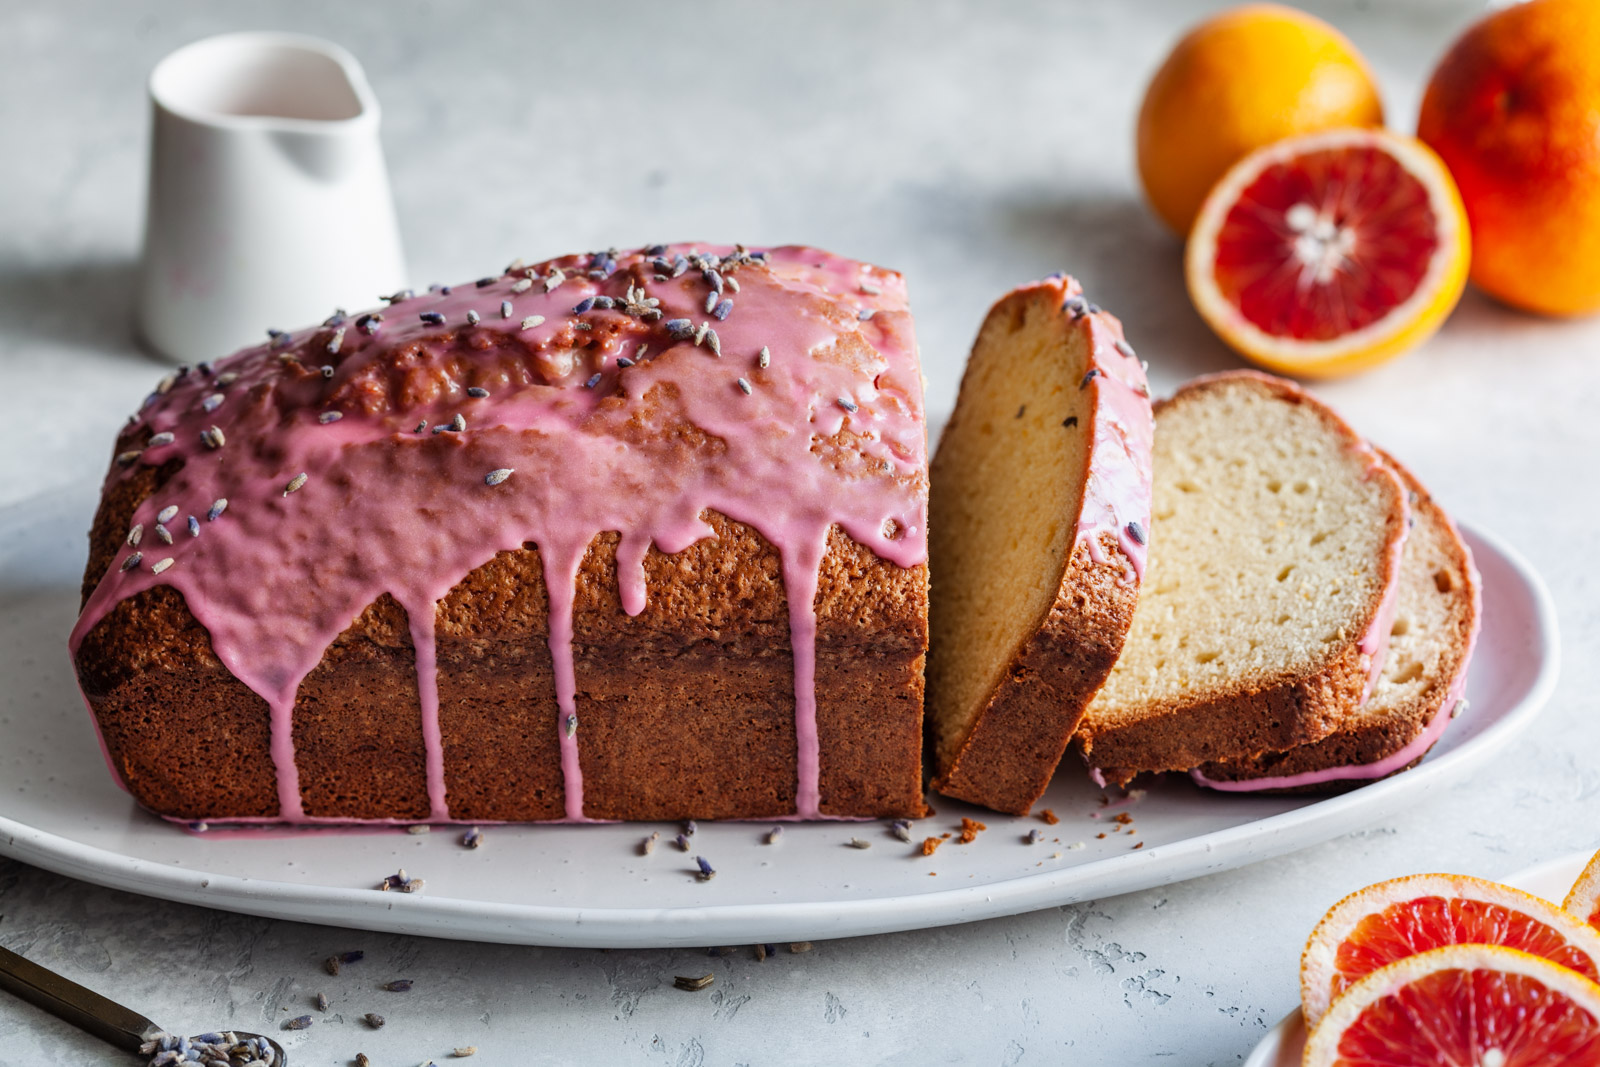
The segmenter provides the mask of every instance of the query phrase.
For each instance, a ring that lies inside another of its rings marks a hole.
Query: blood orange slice
[[[1446,945],[1469,943],[1509,946],[1544,958],[1600,982],[1600,935],[1547,901],[1504,885],[1463,875],[1423,874],[1383,881],[1352,894],[1332,907],[1310,936],[1300,962],[1302,1007],[1308,1026],[1313,1026],[1345,990],[1369,974],[1406,957]]]
[[[1292,138],[1253,152],[1233,167],[1210,193],[1190,235],[1186,256],[1187,285],[1198,311],[1223,340],[1247,358],[1274,371],[1306,377],[1330,377],[1369,367],[1402,353],[1433,334],[1459,300],[1467,276],[1470,242],[1465,212],[1453,181],[1439,158],[1421,142],[1380,129],[1342,129]]]
[[[1600,852],[1597,852],[1587,865],[1562,904],[1563,909],[1591,927],[1600,928]]]
[[[1537,956],[1496,945],[1449,945],[1403,959],[1363,978],[1340,998],[1310,1035],[1302,1063],[1307,1067],[1573,1067],[1600,1063],[1600,984]]]

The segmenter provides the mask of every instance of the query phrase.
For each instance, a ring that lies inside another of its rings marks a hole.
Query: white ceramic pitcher
[[[210,37],[178,49],[157,64],[148,83],[154,113],[148,209],[138,302],[139,325],[148,344],[176,362],[211,360],[266,339],[267,328],[294,329],[325,318],[337,307],[362,308],[406,284],[403,257],[378,131],[380,110],[360,66],[351,54],[330,42],[301,35],[249,32]]]

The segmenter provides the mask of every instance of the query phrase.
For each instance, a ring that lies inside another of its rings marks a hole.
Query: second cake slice
[[[1150,500],[1151,408],[1143,370],[1116,320],[1084,300],[1075,281],[1059,276],[1013,290],[991,309],[975,343],[952,418],[942,437],[931,470],[930,563],[938,585],[930,620],[928,707],[939,792],[1008,812],[1024,814],[1044,791],[1089,699],[1111,671],[1132,618],[1145,559]]]
[[[1124,652],[1079,726],[1078,743],[1095,774],[1120,785],[1142,772],[1185,770],[1213,761],[1243,759],[1325,738],[1361,706],[1383,663],[1398,589],[1397,578],[1408,521],[1404,488],[1375,452],[1334,413],[1289,382],[1253,372],[1235,372],[1196,379],[1157,408],[1150,566]]]

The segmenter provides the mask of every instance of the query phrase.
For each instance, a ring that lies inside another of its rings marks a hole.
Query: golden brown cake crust
[[[1054,603],[1042,623],[1014,656],[1010,668],[989,699],[950,770],[933,784],[940,792],[1012,814],[1026,814],[1046,788],[1087,705],[1116,661],[1137,600],[1137,587],[1119,579],[1119,568],[1094,564],[1085,543],[1074,549]],[[1122,561],[1116,538],[1102,534],[1101,544],[1106,557]]]
[[[1074,742],[1109,784],[1125,786],[1142,772],[1188,769],[1241,752],[1260,753],[1318,740],[1331,734],[1344,720],[1350,708],[1359,705],[1365,690],[1368,671],[1365,658],[1353,643],[1331,663],[1315,676],[1241,687],[1233,693],[1214,701],[1163,708],[1141,720],[1090,733],[1081,727]]]
[[[796,772],[792,657],[778,551],[752,528],[709,511],[704,517],[718,534],[671,556],[652,549],[646,561],[648,603],[639,617],[623,613],[616,579],[615,534],[598,537],[582,561],[576,589],[573,639],[587,815],[600,819],[771,817],[794,811]],[[267,703],[228,672],[177,590],[162,585],[128,597],[86,635],[76,660],[80,683],[100,725],[112,763],[135,798],[158,814],[183,819],[274,816],[277,808]],[[471,573],[437,607],[439,699],[450,817],[470,821],[561,819],[564,813],[546,592],[536,547],[498,554]],[[834,527],[815,596],[822,811],[852,816],[918,816],[925,810],[921,786],[923,664],[927,640],[927,566],[906,569],[881,559]],[[293,719],[303,801],[310,816],[424,819],[429,810],[414,654],[404,608],[386,595],[368,607],[337,639],[299,689]],[[158,490],[173,471],[146,467],[108,488],[91,530],[86,592],[113,558],[138,503]]]

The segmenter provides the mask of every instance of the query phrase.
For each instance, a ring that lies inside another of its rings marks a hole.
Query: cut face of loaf
[[[1326,790],[1363,784],[1414,765],[1440,737],[1462,699],[1467,670],[1479,623],[1479,581],[1470,551],[1446,513],[1437,505],[1414,475],[1385,453],[1382,458],[1407,486],[1412,519],[1401,566],[1398,603],[1382,675],[1365,703],[1346,725],[1321,741],[1232,763],[1209,763],[1193,774],[1198,783],[1231,791],[1272,790]]]
[[[1091,768],[1120,785],[1142,772],[1185,770],[1216,760],[1236,760],[1317,740],[1343,726],[1363,703],[1386,648],[1408,515],[1403,487],[1374,452],[1335,414],[1291,383],[1253,372],[1236,372],[1197,379],[1157,407],[1150,565],[1123,654],[1084,718],[1077,737]]]
[[[936,790],[1002,811],[1024,814],[1044,791],[1088,701],[1112,668],[1133,614],[1149,521],[1151,414],[1144,374],[1115,319],[1086,304],[1072,279],[1056,278],[1017,289],[993,306],[974,345],[953,415],[931,467],[930,563],[937,582],[931,616],[928,703],[936,762]]]

